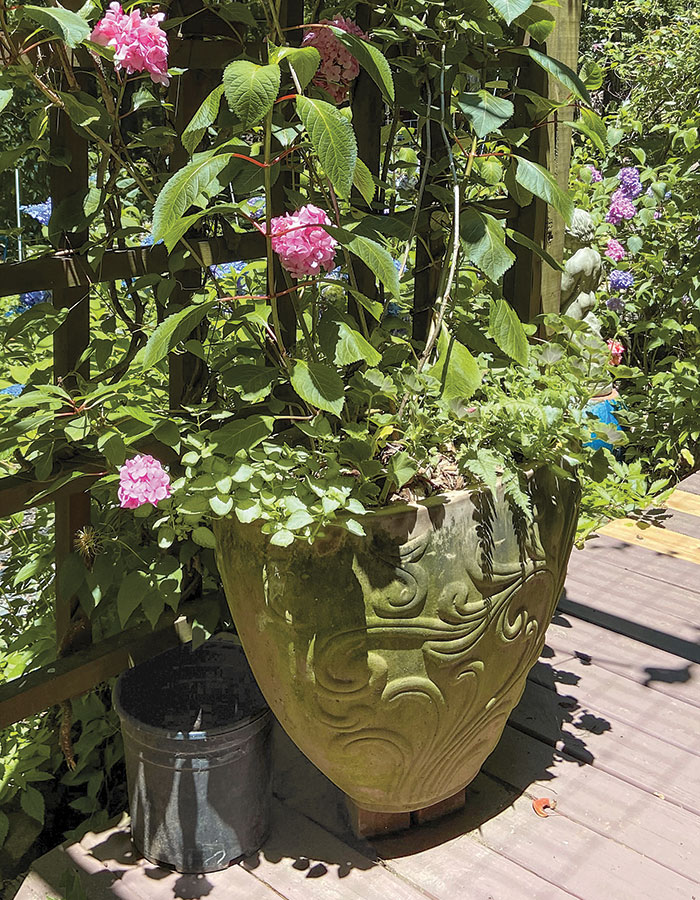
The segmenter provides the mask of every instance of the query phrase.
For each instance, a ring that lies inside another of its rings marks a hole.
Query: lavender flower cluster
[[[626,291],[634,285],[634,277],[632,273],[628,271],[615,270],[610,273],[609,282],[610,290],[622,292]]]
[[[641,181],[638,169],[635,167],[625,167],[620,170],[618,177],[624,195],[630,199],[635,199],[641,195],[642,189]]]
[[[609,298],[606,302],[606,305],[608,309],[619,314],[624,310],[625,306],[625,301],[619,296]]]
[[[52,291],[38,290],[36,291],[23,293],[19,296],[19,300],[18,304],[5,313],[6,317],[25,312],[37,304],[52,301]]]
[[[610,208],[604,221],[618,226],[623,220],[633,219],[637,212],[637,209],[633,201],[642,193],[642,186],[638,170],[634,167],[624,167],[618,174],[620,188],[612,194]]]

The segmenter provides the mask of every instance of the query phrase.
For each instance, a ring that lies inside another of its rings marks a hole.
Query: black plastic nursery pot
[[[225,639],[213,639],[194,650],[187,644],[167,651],[121,674],[115,687],[114,702],[120,718],[124,741],[133,844],[150,861],[186,873],[205,873],[225,868],[233,861],[256,852],[268,834],[271,785],[271,758],[270,735],[272,716],[253,677],[241,647]]]

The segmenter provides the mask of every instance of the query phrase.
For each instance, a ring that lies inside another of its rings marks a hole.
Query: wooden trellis
[[[67,234],[57,252],[42,258],[0,266],[0,297],[42,289],[52,290],[55,307],[72,309],[54,337],[54,375],[61,378],[72,372],[89,343],[90,286],[146,275],[175,275],[178,285],[169,301],[171,308],[187,304],[191,290],[200,284],[202,262],[207,266],[237,260],[250,261],[264,256],[264,240],[259,233],[231,234],[226,237],[188,240],[196,255],[178,248],[168,256],[164,245],[107,251],[94,263],[76,249],[85,242],[87,234]],[[198,600],[182,604],[177,614],[165,613],[152,633],[150,626],[132,628],[108,639],[57,658],[55,662],[0,686],[0,728],[86,691],[126,668],[131,661],[147,658],[178,641],[187,632],[183,617],[198,610]],[[65,484],[47,498],[34,500],[47,489],[47,483],[17,475],[0,479],[0,518],[48,501],[55,503],[55,539],[57,568],[72,548],[76,530],[90,522],[90,486],[105,468],[104,459],[74,458],[52,474],[52,482],[73,470],[86,474]],[[179,80],[178,121],[180,132],[220,77],[220,70],[241,51],[239,42],[217,36],[218,19],[206,11],[183,22],[181,37],[171,40],[171,64],[188,68]],[[506,296],[525,321],[542,311],[558,310],[559,272],[543,265],[540,256],[523,247],[513,246],[517,261],[505,281]],[[56,109],[51,122],[51,158],[71,157],[70,169],[56,168],[49,172],[54,209],[66,196],[87,192],[87,143],[73,131],[67,118]],[[537,198],[522,210],[507,199],[492,202],[492,211],[561,260],[564,229],[562,219]],[[382,99],[373,81],[362,72],[353,99],[353,114],[360,156],[374,174],[380,176]],[[415,328],[419,334],[425,329],[437,288],[434,261],[441,249],[430,244],[429,213],[419,220],[415,289]],[[561,126],[560,120],[534,132],[529,144],[533,158],[552,171],[563,188],[567,186],[570,154],[570,129]],[[564,0],[554,12],[558,23],[545,52],[576,69],[581,0]],[[199,360],[186,353],[170,359],[170,401],[173,408],[181,404]],[[81,612],[75,599],[61,594],[57,583],[56,618],[57,650],[67,650],[66,639]],[[523,56],[518,58],[520,82],[532,81],[539,92],[560,100],[562,87]],[[302,24],[303,0],[284,0],[281,11],[282,28]],[[272,215],[283,213],[287,173],[277,181],[273,196]],[[369,296],[374,289],[374,275],[358,268],[359,289]],[[366,30],[372,29],[371,8],[365,4],[358,10],[358,23]],[[173,455],[171,449],[151,442],[146,449],[166,461]],[[297,327],[292,312],[282,323],[286,345]],[[187,15],[200,7],[198,0],[181,0],[177,14]],[[171,167],[176,169],[188,159],[181,147],[172,154]]]

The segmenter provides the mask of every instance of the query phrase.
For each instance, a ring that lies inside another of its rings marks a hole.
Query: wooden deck
[[[56,849],[38,861],[16,900],[62,898],[65,873],[79,873],[88,900],[197,900],[201,898],[235,900],[513,900],[574,897],[589,900],[663,900],[700,898],[700,474],[685,482],[662,511],[648,517],[652,524],[614,523],[572,559],[565,591],[543,652],[499,745],[467,792],[467,805],[461,812],[416,830],[368,842],[352,837],[341,793],[304,758],[281,732],[277,732],[273,836],[256,856],[213,876],[182,876],[135,858],[126,826],[86,837],[80,844]],[[545,819],[535,814],[533,799],[556,798],[556,810]]]

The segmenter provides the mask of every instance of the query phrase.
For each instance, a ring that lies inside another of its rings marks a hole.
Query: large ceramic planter
[[[368,536],[359,538],[339,529],[310,546],[299,541],[286,548],[273,547],[254,525],[242,525],[232,518],[216,523],[218,562],[232,613],[248,659],[268,704],[292,739],[323,772],[364,809],[396,813],[423,808],[452,795],[469,783],[497,744],[510,713],[524,690],[526,675],[538,657],[563,584],[575,529],[579,493],[573,485],[540,471],[530,483],[536,513],[534,526],[513,518],[508,502],[486,490],[456,492],[415,505],[389,508],[362,520]]]

